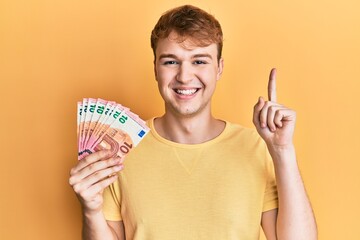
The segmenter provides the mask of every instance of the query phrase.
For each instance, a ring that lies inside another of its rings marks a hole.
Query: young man
[[[224,64],[221,56],[222,44],[222,33],[220,25],[214,17],[200,9],[188,5],[170,10],[160,18],[152,33],[151,42],[154,53],[154,70],[160,93],[165,102],[165,115],[148,121],[151,131],[136,149],[126,157],[126,166],[123,170],[123,159],[109,157],[109,152],[101,151],[93,154],[80,161],[71,171],[69,180],[82,205],[84,223],[83,228],[83,239],[167,239],[258,239],[261,225],[268,239],[317,239],[316,223],[298,169],[293,142],[293,135],[296,115],[294,111],[276,103],[275,78],[275,70],[271,71],[269,82],[269,102],[260,97],[255,106],[253,119],[257,132],[232,123],[214,118],[211,112],[211,99],[218,81],[222,75]]]

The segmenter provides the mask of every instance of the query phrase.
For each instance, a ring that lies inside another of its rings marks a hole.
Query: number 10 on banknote
[[[77,103],[77,128],[78,150],[78,159],[80,160],[92,153],[103,149],[107,149],[111,150],[113,156],[118,156],[123,157],[133,149],[145,136],[149,131],[149,129],[141,118],[137,115],[131,112],[130,109],[123,106],[115,102],[101,99],[85,98]]]

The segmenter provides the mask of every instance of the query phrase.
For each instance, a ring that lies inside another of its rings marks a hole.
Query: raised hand
[[[270,73],[268,85],[268,96],[269,100],[265,101],[261,96],[258,101],[254,107],[253,118],[253,122],[257,130],[261,137],[262,137],[269,147],[276,148],[280,148],[289,147],[293,145],[293,137],[295,125],[296,117],[296,112],[282,105],[277,103],[276,86],[276,70],[277,69],[273,68]]]
[[[70,174],[69,183],[73,188],[82,205],[83,211],[88,213],[101,211],[103,202],[102,194],[104,189],[116,180],[117,177],[116,173],[123,169],[122,159],[118,157],[114,158],[110,158],[112,152],[105,150],[101,150],[103,151],[96,152],[79,161],[77,165],[71,169]]]

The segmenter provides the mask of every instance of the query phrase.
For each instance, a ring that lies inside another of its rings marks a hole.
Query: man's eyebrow
[[[159,59],[166,58],[177,58],[177,56],[173,54],[161,54],[159,57]]]
[[[212,59],[212,56],[210,54],[204,53],[199,53],[201,54],[196,54],[190,57],[193,58],[207,58]],[[166,58],[172,58],[177,59],[178,57],[174,54],[161,54],[159,57],[159,59]]]
[[[212,59],[212,56],[209,54],[204,54],[206,53],[202,54],[196,54],[191,57],[194,58],[203,58],[203,57]]]

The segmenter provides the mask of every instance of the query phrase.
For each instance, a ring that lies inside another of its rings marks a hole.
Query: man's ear
[[[223,72],[224,64],[224,59],[222,58],[220,58],[218,62],[218,67],[217,80],[220,80],[221,77]]]
[[[157,76],[156,63],[156,59],[154,59],[153,63],[154,71],[155,79],[157,82]]]

